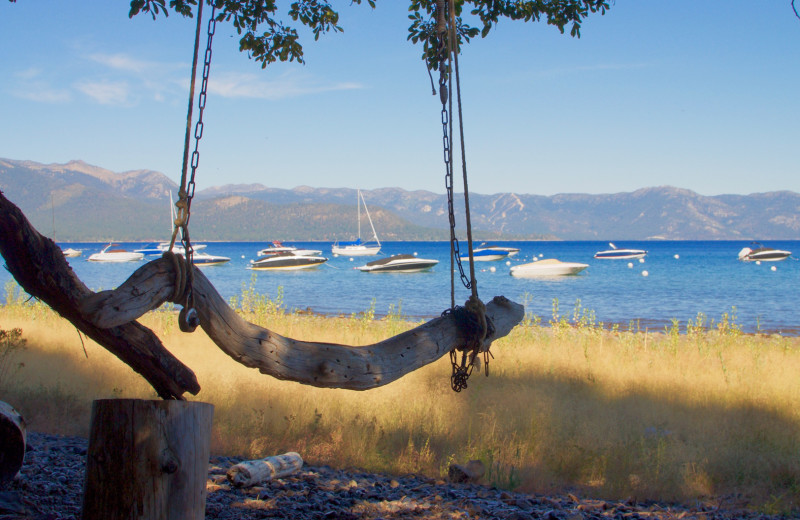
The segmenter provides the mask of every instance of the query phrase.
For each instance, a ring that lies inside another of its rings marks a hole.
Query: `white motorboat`
[[[612,249],[596,252],[593,258],[600,259],[635,259],[642,258],[647,255],[647,250],[635,249],[618,249],[613,243],[609,243],[610,248]]]
[[[357,192],[358,235],[356,240],[351,242],[335,242],[332,246],[332,252],[334,255],[357,256],[371,256],[376,255],[380,252],[381,244],[378,238],[362,193],[359,189]],[[370,242],[365,243],[361,241],[361,207],[362,203],[372,231],[374,243]]]
[[[439,260],[418,258],[414,255],[408,254],[399,254],[369,262],[365,265],[355,268],[363,272],[380,272],[411,273],[420,272],[428,270],[438,264]]]
[[[299,249],[293,246],[285,245],[280,241],[273,241],[271,246],[260,250],[257,253],[259,257],[268,256],[272,256],[279,253],[289,252],[297,256],[317,256],[322,254],[322,250],[303,249]]]
[[[749,247],[745,247],[739,252],[738,256],[739,260],[746,261],[780,261],[786,259],[792,254],[790,251],[782,250],[766,247],[758,243],[754,243],[753,245],[758,246],[754,249]]]
[[[576,275],[590,266],[588,264],[573,262],[565,262],[555,259],[544,259],[539,261],[513,266],[511,267],[510,272],[511,276],[528,278],[533,277]]]
[[[296,255],[289,252],[285,252],[263,257],[251,262],[247,269],[260,270],[297,270],[313,268],[327,262],[328,258],[320,256]]]
[[[77,257],[81,255],[82,254],[82,250],[80,250],[72,248],[68,248],[62,250],[63,255],[68,258]]]
[[[157,255],[159,256],[170,249],[170,242],[162,242],[157,244],[153,243],[147,245],[142,248],[135,249],[134,252],[141,253],[147,256],[153,256]],[[184,246],[180,242],[176,241],[171,250],[177,254],[183,254],[185,250]],[[206,248],[207,244],[192,244],[191,248],[193,252],[199,251]]]
[[[473,250],[473,259],[475,262],[484,261],[495,261],[505,259],[510,255],[510,251],[499,250],[488,248],[478,248]],[[463,261],[469,261],[470,259],[468,254],[463,254],[459,258]]]
[[[515,256],[519,253],[520,249],[515,247],[505,246],[499,246],[485,243],[481,243],[477,249],[478,250],[487,250],[501,252],[506,252],[509,257]]]
[[[110,243],[98,253],[94,253],[88,257],[88,261],[99,262],[125,262],[140,261],[144,258],[144,254],[136,252],[129,251],[122,249],[111,249],[114,247],[118,247],[119,244]]]
[[[229,262],[231,258],[217,255],[212,255],[206,252],[196,252],[192,254],[192,261],[193,265],[200,266],[207,266],[220,265]]]

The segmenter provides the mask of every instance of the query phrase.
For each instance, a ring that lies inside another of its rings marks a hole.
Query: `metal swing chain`
[[[457,84],[460,132],[469,256],[470,262],[470,278],[466,276],[461,259],[459,243],[455,233],[455,219],[453,189],[453,170],[451,140],[452,130],[452,81],[448,82],[448,76],[451,71],[455,72],[456,81],[459,82],[456,43],[455,17],[453,0],[437,0],[437,50],[440,73],[439,80],[439,92],[442,105],[443,148],[446,172],[445,181],[447,193],[451,240],[451,307],[445,314],[452,313],[461,330],[467,331],[466,335],[471,338],[471,343],[449,351],[452,370],[451,387],[456,393],[467,388],[467,381],[473,371],[478,353],[482,351],[486,376],[491,355],[491,351],[482,349],[483,339],[493,333],[493,325],[486,319],[484,304],[478,299],[473,257],[471,225],[469,215],[469,207],[463,127],[463,120],[461,116],[460,82]],[[454,263],[458,265],[462,283],[467,289],[471,289],[471,297],[464,308],[455,306]],[[461,350],[460,361],[458,354]]]
[[[191,173],[187,183],[187,171],[189,163],[188,155],[196,73],[199,50],[199,38],[202,21],[203,1],[198,2],[198,17],[193,60],[186,133],[183,160],[181,186],[179,192],[179,199],[176,203],[177,211],[172,238],[170,244],[171,252],[178,233],[184,251],[186,270],[185,279],[185,302],[179,316],[179,328],[185,332],[191,332],[196,328],[199,322],[196,311],[193,306],[192,279],[193,251],[189,232],[190,208],[195,190],[195,181],[196,171],[199,165],[199,144],[202,137],[204,125],[203,117],[206,101],[212,53],[212,43],[216,25],[215,13],[217,7],[212,3],[212,10],[207,29],[207,43],[204,57],[201,86],[198,96],[198,118],[194,129],[195,146],[191,156]]]

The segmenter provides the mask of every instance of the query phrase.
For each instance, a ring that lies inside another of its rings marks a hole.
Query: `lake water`
[[[536,256],[590,264],[580,275],[546,279],[521,279],[510,276],[507,261],[476,262],[479,295],[484,302],[499,294],[526,305],[526,311],[542,318],[544,324],[553,317],[553,299],[559,300],[560,314],[571,318],[576,304],[595,313],[597,322],[627,326],[634,320],[641,329],[662,330],[678,319],[682,328],[701,313],[718,323],[725,314],[732,315],[745,332],[777,332],[787,335],[800,335],[800,315],[797,310],[800,264],[794,256],[780,262],[746,263],[737,260],[738,251],[749,244],[745,241],[656,241],[616,243],[618,247],[644,249],[649,252],[642,264],[637,260],[595,260],[595,251],[608,249],[608,242],[570,241],[494,242],[521,248],[520,254],[509,259],[511,265],[529,262]],[[316,269],[284,272],[252,271],[245,268],[268,243],[208,243],[207,252],[232,258],[227,264],[202,268],[223,297],[241,296],[242,289],[253,284],[256,291],[273,298],[282,290],[287,309],[308,309],[325,314],[351,314],[369,310],[374,302],[376,316],[398,311],[409,317],[434,317],[450,306],[449,244],[445,242],[385,242],[380,256],[407,253],[441,261],[431,272],[409,274],[363,273],[353,268],[378,257],[333,257],[330,253],[331,242],[294,242],[290,245],[321,250],[331,260]],[[93,290],[111,289],[122,283],[141,263],[88,263],[88,255],[103,248],[103,243],[71,243],[62,246],[83,249],[82,257],[68,259],[76,274]],[[800,253],[800,241],[774,241],[765,245]],[[456,303],[462,305],[470,294],[456,278]],[[12,279],[7,271],[0,272],[0,283]],[[128,250],[144,246],[140,243],[123,243]]]

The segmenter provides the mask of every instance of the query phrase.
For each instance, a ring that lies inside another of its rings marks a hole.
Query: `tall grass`
[[[386,386],[365,392],[314,388],[267,377],[226,357],[199,328],[194,334],[179,333],[173,308],[147,314],[142,323],[154,329],[171,351],[195,371],[203,389],[194,399],[214,403],[213,452],[255,458],[293,450],[312,463],[396,473],[419,472],[435,476],[446,474],[449,463],[481,458],[488,468],[485,482],[505,488],[535,492],[577,491],[595,497],[688,501],[734,497],[769,514],[799,509],[800,501],[800,338],[742,334],[733,310],[715,322],[702,314],[684,325],[676,321],[661,331],[641,330],[635,322],[626,327],[606,326],[578,302],[564,315],[555,300],[551,317],[527,315],[523,323],[494,345],[489,378],[474,373],[466,390],[457,394],[449,390],[450,362],[445,358]],[[151,388],[125,365],[47,309],[18,297],[8,297],[0,312],[0,330],[22,329],[27,348],[15,351],[15,359],[22,364],[12,387],[0,387],[0,397],[22,411],[31,430],[86,436],[92,399],[112,397],[156,398]],[[250,321],[295,338],[357,345],[371,343],[417,325],[403,318],[400,303],[385,318],[376,318],[374,304],[362,313],[335,318],[286,312],[281,292],[269,298],[245,286],[241,297],[232,302]]]

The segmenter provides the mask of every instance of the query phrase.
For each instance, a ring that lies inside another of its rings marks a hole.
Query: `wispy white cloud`
[[[289,72],[273,80],[268,80],[255,74],[237,73],[228,73],[212,74],[209,80],[209,92],[228,98],[242,98],[275,100],[309,95],[332,91],[355,90],[366,88],[361,84],[353,82],[323,83],[307,75]]]
[[[71,99],[70,93],[67,89],[54,87],[47,82],[43,77],[43,70],[34,67],[16,72],[13,76],[16,83],[10,88],[11,92],[15,97],[31,101],[44,103],[55,104],[66,102]]]
[[[75,84],[75,88],[99,104],[108,105],[125,105],[130,104],[130,89],[127,83],[119,81],[90,81],[86,80]]]

